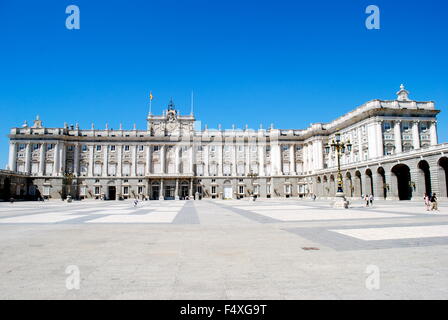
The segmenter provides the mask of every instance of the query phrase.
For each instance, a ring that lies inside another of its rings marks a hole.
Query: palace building
[[[135,127],[131,130],[104,128],[80,129],[78,125],[65,125],[60,128],[46,128],[38,116],[33,124],[11,129],[8,171],[31,177],[33,182],[26,192],[32,195],[38,194],[48,198],[83,198],[110,199],[143,198],[158,200],[195,198],[238,199],[254,195],[263,198],[298,198],[315,194],[319,197],[330,198],[335,196],[338,173],[338,155],[329,146],[337,135],[353,147],[340,155],[340,165],[346,197],[359,197],[364,194],[373,194],[376,199],[421,199],[425,192],[434,192],[441,198],[447,197],[448,169],[448,144],[439,144],[437,136],[437,113],[434,102],[422,102],[411,100],[408,92],[402,85],[395,100],[372,100],[329,123],[316,123],[305,129],[278,129],[273,127],[256,129],[216,129],[202,128],[192,114],[182,116],[171,101],[162,115],[147,115],[147,129],[139,130]]]

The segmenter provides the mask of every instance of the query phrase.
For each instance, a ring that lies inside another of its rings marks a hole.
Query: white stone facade
[[[446,157],[447,145],[438,145],[436,116],[440,111],[436,110],[433,102],[418,102],[409,99],[407,92],[402,85],[395,101],[372,100],[328,124],[317,123],[304,130],[262,129],[198,129],[193,115],[181,115],[171,103],[161,116],[147,115],[147,130],[127,130],[110,128],[82,130],[77,126],[66,125],[62,128],[46,128],[38,117],[33,124],[11,129],[10,135],[9,170],[24,173],[32,176],[42,195],[53,198],[64,197],[69,193],[76,198],[97,198],[114,199],[125,198],[180,199],[196,196],[208,198],[240,198],[255,194],[261,197],[303,197],[312,193],[327,197],[334,196],[334,182],[329,182],[337,167],[337,159],[333,152],[327,153],[325,146],[340,132],[343,141],[350,141],[353,145],[352,152],[342,155],[341,164],[346,174],[353,171],[352,177],[359,173],[350,168],[367,168],[386,162],[408,158],[417,159],[425,155],[432,156],[432,150],[441,158]],[[446,193],[446,180],[439,173],[434,176],[433,189]],[[446,171],[443,159],[441,164],[432,162]],[[356,194],[351,191],[349,196],[360,196],[359,189]],[[325,176],[328,186],[321,185]],[[67,180],[66,173],[72,173],[71,177]]]

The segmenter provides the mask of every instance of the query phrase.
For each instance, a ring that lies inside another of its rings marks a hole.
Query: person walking
[[[366,194],[364,198],[364,199],[366,202],[366,207],[369,207],[369,198],[367,194]]]
[[[430,206],[431,204],[429,195],[426,192],[424,195],[424,201],[426,209],[426,211],[430,211]]]
[[[431,212],[432,211],[438,211],[437,200],[437,198],[435,193],[433,193],[430,199]]]
[[[374,198],[372,193],[369,197],[370,206],[373,207],[373,202]]]

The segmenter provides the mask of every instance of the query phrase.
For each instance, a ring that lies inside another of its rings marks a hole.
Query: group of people
[[[425,206],[427,211],[438,211],[437,198],[435,193],[433,193],[429,195],[426,193],[425,192],[424,198]]]
[[[365,202],[366,200],[366,207],[373,206],[373,202],[374,198],[372,194],[370,195],[367,194],[362,197]]]

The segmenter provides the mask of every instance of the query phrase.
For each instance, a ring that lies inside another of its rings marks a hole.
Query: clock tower
[[[186,136],[192,134],[194,130],[194,125],[195,119],[193,114],[188,116],[184,116],[180,115],[179,111],[175,109],[175,106],[171,98],[166,110],[164,110],[162,115],[157,116],[155,115],[149,114],[147,119],[148,129],[152,136]]]

